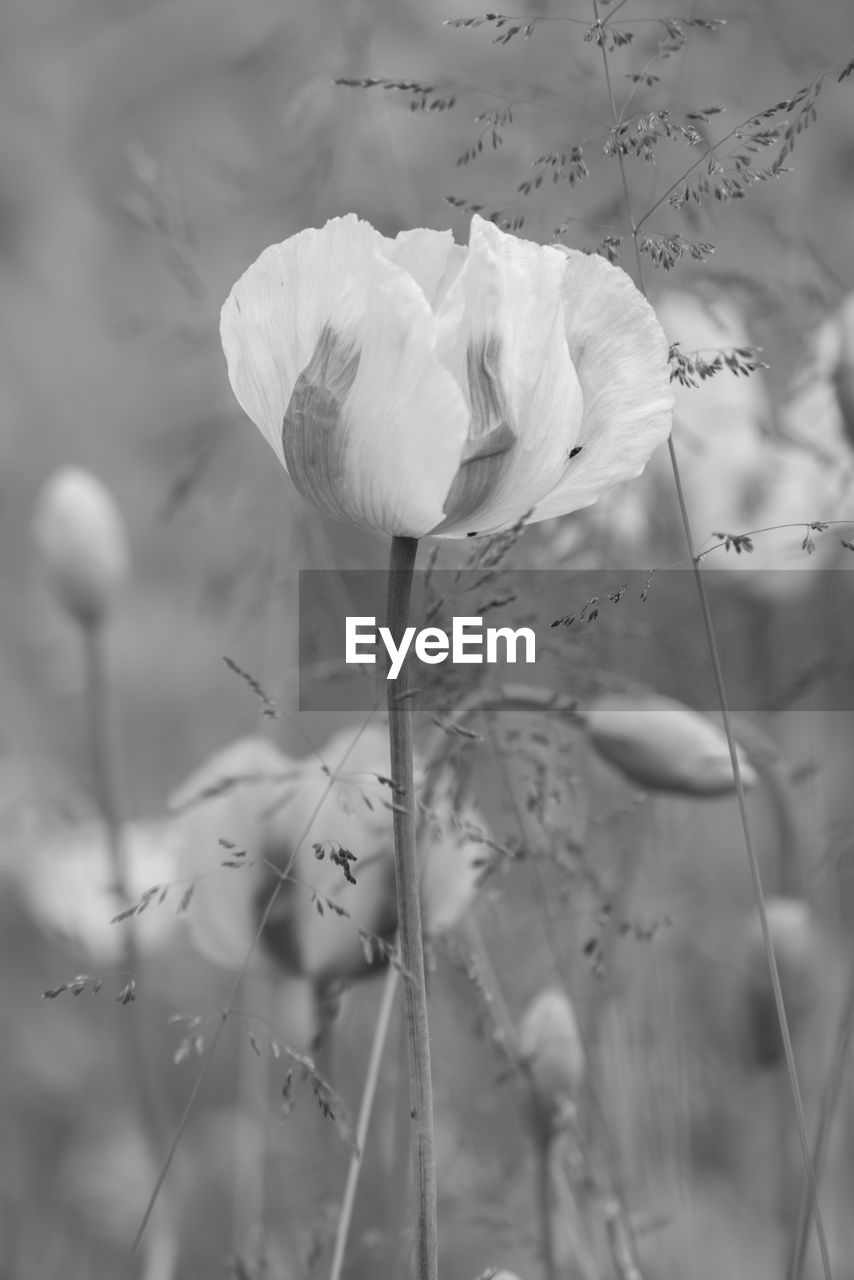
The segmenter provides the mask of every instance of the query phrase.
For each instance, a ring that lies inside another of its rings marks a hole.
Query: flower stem
[[[102,630],[98,625],[83,629],[91,758],[98,805],[105,825],[114,888],[124,911],[133,905],[125,867],[121,812],[116,764],[117,756],[113,735]],[[123,1022],[122,1046],[136,1089],[138,1106],[143,1123],[153,1144],[161,1130],[159,1107],[155,1099],[145,1067],[144,1040],[140,1033],[138,1011],[130,1000]],[[129,982],[135,982],[140,962],[135,919],[133,915],[120,926],[124,931],[124,962],[129,974]]]
[[[362,1166],[381,1065],[397,988],[398,970],[394,965],[388,965],[381,1003],[374,1031],[369,1061],[362,1093],[356,1131],[356,1149],[352,1152],[337,1227],[334,1251],[329,1280],[340,1280],[359,1178]]]
[[[397,680],[388,684],[388,698],[391,772],[394,795],[393,815],[397,898],[401,962],[407,977],[404,987],[410,1079],[416,1240],[416,1275],[419,1280],[438,1280],[437,1187],[426,985],[420,911],[413,773],[412,702],[408,664],[405,660]],[[399,644],[407,623],[418,542],[410,537],[393,537],[388,578],[387,623],[394,641]]]
[[[546,1132],[539,1132],[535,1139],[535,1191],[539,1221],[540,1243],[544,1280],[557,1280],[557,1273],[554,1252],[551,1167],[554,1139],[552,1135]]]
[[[111,715],[103,631],[99,624],[82,627],[91,759],[98,806],[105,826],[114,887],[123,912],[134,906],[126,871],[114,728]],[[162,1113],[146,1065],[146,1045],[138,1011],[132,994],[126,1004],[118,1031],[119,1047],[123,1066],[132,1085],[140,1123],[154,1164],[158,1163],[164,1126]],[[124,932],[122,967],[128,970],[128,992],[133,993],[140,965],[136,918],[132,916],[118,925]],[[164,1274],[173,1274],[176,1260],[173,1224],[163,1215],[151,1249],[164,1248],[171,1264]]]

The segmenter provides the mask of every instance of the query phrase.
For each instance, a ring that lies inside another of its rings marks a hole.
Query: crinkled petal
[[[626,273],[597,256],[560,248],[567,260],[563,286],[563,297],[569,352],[580,381],[584,400],[583,421],[574,444],[581,451],[566,461],[562,476],[549,496],[535,509],[534,520],[556,517],[592,504],[606,489],[640,474],[654,450],[667,440],[671,429],[674,398],[669,379],[669,344],[653,310]]]
[[[562,287],[566,264],[560,252],[504,233],[490,223],[474,216],[471,223],[469,255],[439,307],[440,353],[461,384],[468,388],[472,419],[460,468],[445,503],[446,519],[432,532],[453,537],[494,532],[513,525],[546,498],[565,471],[568,454],[575,445],[582,422],[582,391],[567,348]]]
[[[441,519],[443,502],[458,465],[469,421],[463,392],[436,356],[436,327],[432,308],[416,277],[393,260],[396,251],[410,266],[421,248],[427,259],[420,274],[430,286],[439,286],[437,242],[411,241],[399,247],[351,214],[267,249],[234,287],[222,311],[221,332],[231,383],[238,401],[266,437],[305,498],[337,517],[396,535],[421,536]]]
[[[386,251],[390,259],[409,273],[419,285],[432,309],[436,311],[464,265],[467,255],[467,247],[455,244],[451,230],[441,231],[416,228],[399,233],[392,245],[387,242]]]

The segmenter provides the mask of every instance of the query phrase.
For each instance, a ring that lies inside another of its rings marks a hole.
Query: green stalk
[[[774,999],[783,1041],[786,1065],[825,1279],[832,1280],[829,1251],[819,1206],[817,1188],[797,1069],[767,917],[765,898],[758,861],[748,819],[743,784],[717,641],[707,592],[688,513],[676,450],[671,433],[668,443],[671,468],[699,600],[723,725],[729,748],[736,789],[737,801]],[[623,152],[618,149],[617,155],[626,212],[632,231],[632,238],[641,291],[647,296],[638,236],[639,224],[634,217]],[[605,43],[602,39],[600,47],[607,90],[615,126],[620,123]],[[595,19],[600,22],[599,0],[591,0]]]
[[[397,903],[401,960],[406,977],[404,988],[409,1063],[413,1150],[416,1276],[421,1280],[438,1280],[437,1186],[426,984],[421,923],[413,771],[412,698],[408,664],[405,660],[398,678],[388,686],[388,700],[395,853]],[[388,580],[387,623],[395,643],[399,644],[407,624],[418,539],[395,536],[392,540]]]
[[[380,1008],[375,1026],[357,1122],[355,1148],[351,1154],[346,1183],[339,1216],[329,1280],[340,1280],[359,1179],[361,1171],[388,1030],[397,989],[398,969],[390,963],[387,969]]]
[[[838,1025],[832,1056],[823,1089],[818,1122],[813,1143],[813,1165],[817,1180],[821,1175],[835,1113],[844,1081],[844,1070],[854,1029],[854,962],[853,960]],[[800,1280],[803,1272],[811,1224],[810,1209],[810,1190],[808,1182],[803,1180],[787,1272],[787,1280]]]
[[[105,825],[114,886],[123,912],[134,905],[126,872],[117,763],[118,756],[111,713],[103,630],[99,622],[81,628],[84,652],[90,752],[97,802]],[[159,1148],[164,1130],[162,1114],[146,1065],[146,1045],[137,1005],[132,995],[122,1012],[118,1035],[121,1061],[131,1086],[142,1130],[154,1163],[160,1160]],[[141,967],[136,918],[132,916],[117,926],[123,930],[123,952],[120,966],[128,971],[128,990],[132,991]],[[174,1272],[175,1259],[174,1226],[168,1221],[151,1242],[150,1252],[166,1246],[166,1255],[171,1259],[170,1272]],[[146,1273],[150,1262],[147,1258]]]
[[[544,1280],[557,1280],[557,1273],[554,1252],[551,1167],[554,1136],[539,1125],[535,1138],[535,1192],[539,1221],[539,1231]]]

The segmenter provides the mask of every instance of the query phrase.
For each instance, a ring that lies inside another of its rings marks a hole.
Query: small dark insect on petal
[[[568,459],[570,460],[576,457],[582,452],[583,446],[574,446],[568,453]]]

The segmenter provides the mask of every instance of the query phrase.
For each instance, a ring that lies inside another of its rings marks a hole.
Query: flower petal
[[[457,245],[450,230],[442,231],[416,228],[398,234],[393,243],[387,245],[386,251],[390,259],[409,273],[419,285],[432,309],[436,311],[465,263],[467,252],[465,246]]]
[[[429,289],[439,289],[452,246],[413,237],[401,244],[389,241],[351,214],[267,249],[234,287],[222,311],[221,334],[234,394],[288,469],[303,496],[333,515],[392,534],[420,537],[442,519],[442,504],[456,471],[466,434],[468,413],[461,388],[436,356],[436,327],[433,311],[417,278],[407,268],[420,259],[418,273]]]
[[[477,216],[472,219],[468,259],[439,306],[440,354],[462,385],[468,385],[473,419],[461,464],[445,505],[446,519],[432,532],[457,538],[471,532],[489,533],[512,525],[543,501],[562,475],[582,421],[582,391],[567,350],[561,289],[566,267],[561,253],[505,233]]]
[[[595,255],[588,255],[558,246],[567,259],[563,290],[568,348],[585,397],[583,422],[575,444],[581,451],[566,462],[562,477],[548,498],[537,507],[533,518],[539,520],[563,515],[593,503],[602,492],[641,473],[654,450],[670,435],[674,397],[669,380],[669,344],[653,310],[625,272]]]

